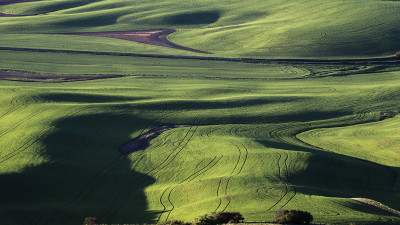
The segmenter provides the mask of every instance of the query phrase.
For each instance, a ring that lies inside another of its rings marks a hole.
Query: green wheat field
[[[396,116],[400,109],[400,63],[389,61],[367,62],[376,59],[391,59],[400,49],[400,1],[392,0],[247,0],[48,0],[5,4],[0,0],[0,13],[13,15],[0,18],[0,225],[59,225],[82,224],[85,217],[94,216],[103,224],[150,224],[170,220],[192,221],[198,216],[215,211],[241,212],[247,222],[271,222],[277,209],[298,209],[310,212],[314,217],[314,223],[329,224],[400,224],[399,215],[356,201],[351,198],[371,199],[400,211],[400,117]],[[112,38],[72,35],[66,33],[148,30],[150,29],[177,29],[167,39],[180,45],[213,53],[205,54]],[[146,148],[124,156],[118,151],[119,147],[153,129],[164,125],[184,125],[164,132],[152,140]],[[237,61],[202,60],[185,56],[262,59],[300,59],[303,63],[248,63]],[[77,51],[174,55],[182,58],[146,57],[84,53]],[[34,74],[38,76],[52,75],[51,79],[8,78],[6,72]],[[119,75],[113,78],[85,80],[90,75],[104,76]],[[81,76],[81,81],[69,82],[68,76]],[[328,60],[354,60],[349,62],[332,63]]]

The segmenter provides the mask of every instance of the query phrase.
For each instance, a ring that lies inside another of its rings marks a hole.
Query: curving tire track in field
[[[223,155],[222,154],[219,158],[216,156],[204,167],[183,180],[179,184],[175,185],[172,189],[170,189],[167,200],[172,207],[169,211],[168,213],[165,221],[167,221],[168,220],[170,215],[175,208],[175,205],[172,203],[171,198],[172,193],[175,189],[176,188],[184,183],[188,183],[192,181],[196,178],[200,176],[202,174],[212,169],[223,157]],[[160,219],[162,215],[160,215],[159,219],[160,221]]]
[[[44,107],[39,110],[38,111],[31,114],[26,117],[25,117],[21,120],[15,123],[7,129],[4,130],[0,132],[0,138],[9,133],[17,128],[26,121],[45,111],[51,108],[51,106],[47,106],[45,107]]]
[[[30,147],[42,139],[48,134],[50,133],[51,129],[48,129],[34,136],[15,150],[12,152],[4,156],[0,157],[0,163],[2,163],[8,160],[25,151]],[[58,119],[62,121],[67,118],[77,114],[81,112],[89,109],[93,107],[90,106],[88,107],[79,109],[79,110],[69,113],[65,114],[65,115]],[[35,224],[32,222],[27,218],[30,224]],[[47,107],[47,109],[49,108],[51,107]]]
[[[176,149],[171,152],[163,162],[156,167],[154,168],[146,174],[150,175],[150,174],[154,176],[155,175],[161,171],[162,169],[166,168],[169,164],[173,162],[174,160],[187,145],[190,141],[196,132],[198,128],[198,126],[195,126],[193,130],[191,126],[181,142],[180,141]],[[176,153],[174,152],[177,150],[178,150]],[[184,140],[187,138],[187,141]]]
[[[21,101],[25,97],[30,96],[26,94],[21,94],[11,99],[10,104],[11,105],[15,107],[12,107],[7,111],[1,115],[0,114],[0,119],[9,115],[21,108],[25,105],[26,105],[26,103]]]
[[[189,127],[189,128],[184,137],[177,147],[173,151],[169,153],[167,157],[157,166],[144,174],[149,176],[153,176],[169,165],[186,146],[189,142],[196,132],[198,126]],[[138,181],[132,179],[127,187],[127,188],[122,191],[114,202],[106,211],[100,218],[101,221],[111,221],[117,214],[126,202],[127,201],[127,197],[130,193],[134,186]],[[193,124],[196,124],[196,118]],[[202,120],[201,118],[198,123]]]
[[[240,148],[235,144],[231,142],[237,149],[239,154],[238,155],[238,159],[233,169],[229,175],[227,177],[228,177],[227,184],[226,183],[224,194],[225,192],[225,196],[227,196],[227,189],[229,182],[230,178],[233,174],[238,166],[240,161],[242,152]],[[219,190],[223,181],[224,178],[227,178],[225,177],[221,177],[218,184],[217,191],[217,196],[219,199],[219,203],[215,210],[213,211],[217,211],[220,207],[222,204],[222,197],[219,196]]]
[[[165,194],[170,187],[170,186],[166,188],[162,193],[160,197],[159,201],[163,208],[163,209],[159,216],[157,220],[157,224],[159,222],[164,212],[166,212],[167,208],[167,207],[164,203],[162,199]]]
[[[292,189],[293,194],[294,195],[290,197],[285,204],[284,204],[279,208],[282,208],[286,206],[296,195],[297,194],[297,190],[294,184],[290,182],[289,175],[289,170],[287,165],[287,161],[289,157],[288,153],[284,153],[286,154],[285,162],[284,160],[285,169],[286,173],[285,174],[287,182],[288,182]]]
[[[245,151],[243,162],[243,163],[239,169],[237,173],[229,177],[227,183],[226,181],[225,191],[225,195],[228,196],[228,190],[229,182],[231,181],[232,177],[239,175],[242,171],[245,164],[246,164],[249,153],[248,149],[242,144],[241,144]],[[222,211],[225,211],[231,203],[232,201],[232,199],[228,197],[227,196],[228,202]],[[240,147],[235,144],[238,147],[236,148],[240,148]]]
[[[281,196],[281,198],[276,201],[267,211],[269,211],[280,203],[285,196],[287,195],[288,191],[288,186],[287,184],[282,177],[282,176],[281,172],[282,173],[280,165],[280,162],[282,158],[282,155],[278,153],[279,155],[277,162],[278,172],[278,177],[281,182],[285,187],[285,190],[283,196]]]

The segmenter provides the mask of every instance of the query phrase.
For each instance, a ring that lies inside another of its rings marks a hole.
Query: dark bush
[[[212,212],[211,216],[207,214],[202,216],[201,216],[195,220],[195,224],[200,225],[214,225],[219,224],[236,223],[243,222],[244,218],[240,213],[236,212]]]
[[[310,224],[310,223],[313,219],[313,217],[309,212],[297,210],[291,210],[279,209],[276,213],[275,215],[274,222],[276,222],[280,224]]]
[[[98,225],[100,224],[98,220],[94,217],[86,217],[84,220],[84,225]]]
[[[174,220],[170,221],[166,221],[157,223],[157,225],[191,225],[191,223],[185,222],[178,220]]]

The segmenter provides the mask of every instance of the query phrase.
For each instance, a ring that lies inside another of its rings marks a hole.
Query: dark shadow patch
[[[40,82],[53,83],[66,82],[81,81],[112,78],[123,77],[120,75],[79,75],[47,74],[41,74],[24,72],[10,71],[0,71],[0,80],[5,80],[25,82]]]
[[[202,11],[204,12],[185,13],[171,16],[166,18],[165,22],[172,25],[192,25],[211,24],[217,22],[220,17],[220,12],[218,11]]]
[[[137,106],[138,109],[151,110],[185,110],[208,109],[220,109],[233,108],[244,107],[259,106],[263,105],[280,103],[291,102],[298,102],[308,100],[310,100],[309,97],[262,97],[264,98],[250,99],[244,99],[222,100],[204,100],[190,101],[186,100],[178,101],[174,101],[154,102],[139,104]]]
[[[175,125],[169,125],[165,126],[157,127],[136,138],[135,138],[130,141],[119,147],[119,152],[123,155],[127,155],[134,152],[141,150],[145,150],[149,145],[151,141],[152,140],[156,138],[164,132],[168,130],[180,127],[184,127],[183,126]]]
[[[119,15],[96,15],[92,16],[75,18],[73,18],[63,21],[55,22],[51,25],[57,26],[66,27],[88,27],[103,26],[116,24],[117,18],[118,20]]]
[[[103,224],[154,224],[158,212],[148,210],[147,201],[144,189],[155,182],[155,179],[145,174],[132,170],[132,162],[128,158],[120,156],[117,150],[119,144],[130,137],[131,132],[139,129],[152,121],[137,117],[131,114],[95,114],[84,116],[76,116],[72,114],[60,118],[54,125],[54,129],[49,130],[40,141],[45,147],[45,152],[41,153],[47,162],[39,166],[25,168],[23,172],[14,174],[1,174],[0,179],[4,185],[0,186],[0,196],[2,200],[0,207],[0,215],[3,224],[82,224],[83,218],[91,216],[96,217]],[[139,126],[131,127],[132,123]],[[140,160],[139,156],[134,160]]]
[[[41,100],[45,102],[58,102],[91,103],[102,103],[119,102],[123,102],[140,100],[147,99],[143,97],[128,97],[122,96],[102,95],[86,94],[78,93],[80,94],[70,93],[51,93],[49,94],[42,94],[38,96],[39,101]]]
[[[36,7],[34,9],[34,13],[39,14],[54,12],[61,10],[69,9],[84,6],[92,3],[102,1],[100,0],[79,0],[77,1],[70,2],[60,1],[62,2],[57,1],[51,2],[47,1],[45,5]]]
[[[4,5],[13,4],[27,2],[44,1],[42,0],[0,0],[0,6]]]

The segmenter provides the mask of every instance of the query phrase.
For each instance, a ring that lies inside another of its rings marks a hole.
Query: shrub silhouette
[[[94,217],[86,217],[84,220],[84,225],[98,225],[100,224],[98,220]]]
[[[236,212],[212,212],[211,216],[207,214],[199,217],[195,219],[195,224],[200,225],[214,225],[219,224],[236,223],[243,222],[244,218],[240,213]]]
[[[165,221],[157,223],[157,225],[190,225],[192,224],[188,222],[184,222],[179,220],[173,220],[171,221]]]
[[[313,219],[313,217],[309,212],[297,210],[291,210],[279,209],[276,213],[275,215],[274,222],[276,222],[280,224],[310,224],[310,223]]]

